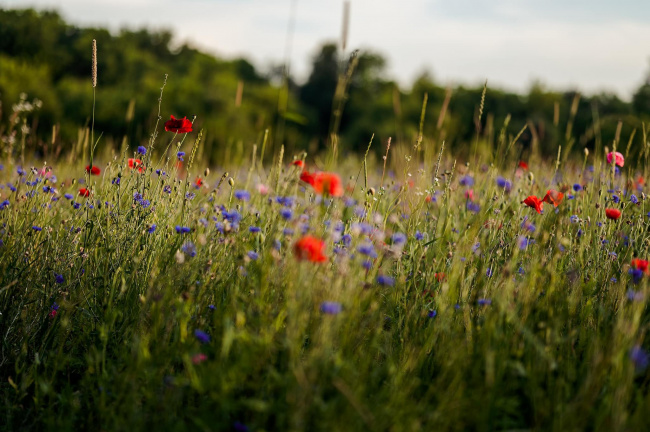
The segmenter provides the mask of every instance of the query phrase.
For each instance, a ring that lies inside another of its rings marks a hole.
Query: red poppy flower
[[[294,253],[299,260],[307,260],[313,262],[323,262],[327,261],[327,257],[322,253],[325,245],[323,241],[311,236],[307,235],[298,240],[294,245]]]
[[[547,190],[546,194],[542,200],[544,202],[550,203],[551,204],[555,206],[553,207],[558,207],[561,203],[563,199],[564,195],[564,194],[555,190],[551,189],[552,190]]]
[[[639,258],[635,258],[631,260],[631,265],[634,269],[638,269],[642,271],[647,274],[650,272],[649,265],[649,261],[640,259]]]
[[[303,171],[300,176],[300,180],[313,186],[314,182],[314,176],[313,174],[308,172],[309,171]]]
[[[90,193],[90,191],[89,190],[85,188],[81,188],[80,190],[79,188],[79,195],[85,197],[89,197]]]
[[[624,165],[624,156],[619,152],[610,152],[607,156],[607,164],[611,164],[613,160],[615,160],[615,164],[621,167],[625,166]]]
[[[291,163],[293,164],[291,165],[296,166],[302,169],[304,168],[305,164],[303,160],[295,160],[295,161]]]
[[[343,195],[344,191],[342,186],[340,177],[334,173],[322,172],[316,174],[313,179],[313,183],[312,185],[315,191],[320,194],[326,194],[333,197],[338,197]]]
[[[523,169],[524,170],[528,170],[529,168],[527,163],[523,161],[520,161],[518,164],[519,168]]]
[[[529,196],[522,202],[525,204],[530,207],[535,209],[539,214],[541,214],[543,206],[543,201],[538,198],[539,197],[533,196]]]
[[[101,170],[100,169],[99,167],[93,165],[92,168],[90,165],[85,167],[85,169],[88,174],[88,172],[92,175],[100,175]]]
[[[198,187],[201,187],[203,184],[203,180],[199,177],[197,177],[195,181],[195,185]]]
[[[621,211],[617,209],[612,208],[608,208],[605,210],[606,216],[609,219],[615,220],[619,219],[621,215]]]
[[[446,275],[445,273],[441,272],[434,274],[434,279],[435,277],[436,281],[441,282],[445,279]]]
[[[427,197],[426,195],[425,201],[426,203],[430,203],[432,200],[432,196],[428,195]]]
[[[474,194],[473,189],[469,189],[465,191],[465,198],[471,200],[469,201],[474,201]]]
[[[165,123],[165,130],[169,132],[182,133],[187,133],[192,132],[192,122],[185,117],[181,119],[179,117],[178,119],[171,115],[171,119]]]
[[[130,169],[134,169],[135,168],[141,173],[143,172],[145,168],[144,167],[141,160],[139,159],[129,158],[128,161],[128,165]]]

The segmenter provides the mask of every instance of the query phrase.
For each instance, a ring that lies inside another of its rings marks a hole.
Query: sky
[[[536,81],[556,90],[576,89],[589,93],[608,91],[628,100],[650,71],[650,0],[385,0],[350,0],[350,19],[348,49],[370,50],[381,54],[387,59],[389,76],[406,86],[427,70],[438,83],[476,85],[488,79],[488,86],[524,92]],[[56,9],[70,22],[76,25],[104,26],[116,31],[122,28],[166,28],[174,30],[177,44],[185,42],[220,56],[228,57],[245,56],[262,69],[282,62],[288,52],[292,74],[299,80],[305,80],[310,71],[311,60],[324,41],[341,41],[344,0],[0,0],[0,7],[28,7]],[[292,9],[295,25],[289,45],[287,35]]]

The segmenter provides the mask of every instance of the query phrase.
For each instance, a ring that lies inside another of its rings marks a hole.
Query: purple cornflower
[[[32,226],[32,228],[33,230],[38,232],[42,231],[42,228],[38,226]]]
[[[377,254],[372,243],[365,243],[367,244],[360,245],[357,249],[358,252],[363,255],[373,258],[377,258]]]
[[[630,350],[629,355],[630,359],[634,365],[636,372],[643,372],[647,368],[650,363],[650,357],[647,352],[641,346],[637,345]]]
[[[0,210],[3,210],[10,206],[10,204],[9,200],[5,200],[0,203]]]
[[[188,227],[181,226],[177,225],[176,227],[175,225],[175,229],[178,234],[184,234],[192,232],[190,231],[192,230]]]
[[[198,341],[205,344],[205,343],[209,343],[211,339],[208,333],[205,332],[199,329],[194,330],[194,334]]]
[[[137,152],[142,155],[146,155],[147,151],[147,150],[144,146],[140,146],[137,148]]]
[[[342,305],[337,302],[328,301],[321,303],[320,308],[321,312],[326,314],[335,315],[341,312],[342,310]]]
[[[197,250],[195,244],[189,241],[185,243],[184,243],[181,249],[185,254],[191,257],[195,257],[197,253]]]
[[[620,201],[620,200],[619,196],[616,195],[612,195],[612,199],[614,202],[615,203],[619,203]]]
[[[639,202],[638,197],[637,199],[636,195],[632,194],[630,197],[630,201],[634,204],[638,204]]]
[[[511,190],[512,185],[511,181],[504,178],[505,177],[498,176],[496,179],[497,186],[504,189],[508,192]]]
[[[578,191],[582,190],[582,186],[579,184],[575,184],[573,185],[573,189],[575,192],[579,192]]]
[[[157,225],[156,224],[152,224],[149,228],[148,226],[147,232],[150,234],[154,232],[155,232],[155,231],[157,227]]]
[[[293,214],[292,210],[290,208],[284,207],[280,210],[280,215],[286,220],[288,220],[292,218]]]
[[[180,152],[177,152],[177,157],[179,161],[184,161],[183,157],[187,154],[186,153],[182,151],[178,151]]]
[[[65,282],[65,279],[63,275],[55,273],[55,281],[57,284],[61,284]]]
[[[234,192],[234,195],[236,199],[241,200],[247,202],[250,200],[250,194],[248,191],[244,190],[238,190]]]
[[[70,200],[74,198],[74,196],[72,194],[68,193],[67,193],[63,196],[67,199]]]
[[[394,286],[395,281],[392,277],[384,275],[379,275],[377,278],[377,283],[382,286]]]

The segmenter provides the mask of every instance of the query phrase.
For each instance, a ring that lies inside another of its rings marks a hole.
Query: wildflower
[[[79,209],[81,206],[81,204],[73,201],[72,203],[71,203],[74,209]]]
[[[196,188],[200,188],[204,183],[202,178],[198,176],[197,177],[195,180],[195,184],[194,182]]]
[[[357,249],[358,252],[363,255],[367,256],[371,258],[377,258],[377,254],[372,243],[365,243],[367,244],[360,245]]]
[[[171,194],[172,190],[171,186],[169,185],[167,185],[163,187],[163,192],[168,193],[166,194]]]
[[[578,223],[579,221],[579,217],[576,215],[572,215],[570,218],[571,223]]]
[[[295,166],[300,167],[298,168],[303,169],[305,165],[304,161],[302,160],[296,160],[292,162],[292,165]]]
[[[181,118],[175,118],[172,114],[171,117],[164,125],[167,132],[182,133],[187,133],[192,132],[192,122],[185,117]]]
[[[634,289],[629,289],[626,293],[628,300],[632,301],[636,301],[638,302],[643,301],[644,297],[643,292],[639,292],[632,290]],[[615,281],[616,283],[616,278],[612,278],[614,283]]]
[[[190,201],[194,199],[196,196],[196,194],[194,193],[188,192],[185,194],[185,198]]]
[[[139,201],[140,205],[144,208],[148,208],[150,205],[151,204],[149,200],[144,199]]]
[[[10,183],[7,183],[7,186],[12,192],[16,192],[17,188]]]
[[[543,203],[538,197],[534,196],[528,196],[523,202],[523,203],[532,208],[533,208],[540,214],[542,213]]]
[[[78,196],[88,197],[90,196],[90,192],[89,190],[85,188],[80,188],[78,194],[80,195]]]
[[[337,302],[327,301],[320,304],[320,311],[325,314],[334,315],[339,314],[342,310],[342,305]]]
[[[446,274],[442,272],[436,272],[438,273],[434,273],[434,278],[435,278],[437,282],[441,282],[445,280]]]
[[[377,283],[382,286],[394,286],[395,281],[393,277],[383,275],[379,275],[377,278]]]
[[[179,161],[184,161],[183,157],[187,154],[186,153],[182,151],[178,151],[177,153],[177,157]]]
[[[96,176],[99,175],[101,171],[99,167],[92,165],[87,165],[85,169],[86,172]]]
[[[187,241],[189,242],[184,243],[182,247],[181,248],[182,252],[191,257],[195,257],[197,253],[196,247],[193,242]]]
[[[269,191],[269,187],[261,183],[257,185],[257,187],[258,193],[261,195],[267,195]]]
[[[42,231],[42,228],[38,226],[32,226],[32,228],[33,230],[38,232]]]
[[[248,251],[247,254],[248,258],[250,258],[252,260],[257,260],[259,258],[259,254],[257,252],[253,251]]]
[[[609,152],[607,156],[607,163],[611,165],[613,160],[614,158],[615,160],[615,165],[622,167],[624,166],[624,156],[619,152]]]
[[[528,165],[525,161],[521,161],[518,163],[518,167],[524,170],[528,170],[529,169]]]
[[[234,195],[236,199],[247,202],[250,200],[250,196],[251,197],[249,192],[245,190],[238,190],[234,192]]]
[[[617,209],[612,208],[608,208],[605,210],[606,216],[609,219],[615,220],[619,219],[621,215],[621,211]]]
[[[340,177],[334,173],[322,172],[316,174],[313,179],[313,183],[312,185],[315,191],[319,194],[325,194],[329,196],[336,197],[342,196],[344,191],[342,186]]]
[[[480,247],[480,242],[475,243],[472,247],[472,249],[471,247],[473,253],[476,253],[477,251]]]
[[[401,233],[394,233],[392,237],[392,243],[396,245],[400,245],[404,244],[407,240],[407,238],[405,234]]]
[[[637,199],[636,195],[632,194],[630,197],[630,201],[634,204],[638,204],[639,202],[638,197]]]
[[[424,237],[424,236],[418,229],[415,234],[415,239],[419,241],[423,239]]]
[[[616,204],[620,202],[620,197],[617,195],[612,195],[612,199],[615,204],[616,202]]]
[[[22,167],[17,167],[17,174],[20,176],[24,176],[26,173]]]
[[[362,262],[362,267],[366,270],[370,270],[372,267],[372,261],[368,260],[366,260]]]
[[[285,207],[280,210],[280,215],[286,220],[288,220],[292,218],[293,214],[292,210],[289,208],[288,208]]]
[[[147,149],[143,146],[139,146],[138,145],[137,152],[142,155],[146,155],[147,151]]]
[[[193,356],[192,359],[193,364],[197,365],[201,363],[206,360],[207,360],[207,356],[206,355],[202,353],[198,353]]]
[[[632,279],[633,283],[637,284],[642,280],[644,272],[641,269],[632,267],[628,271]]]
[[[564,197],[564,194],[555,190],[551,189],[547,190],[546,194],[542,200],[544,202],[551,203],[554,207],[558,207],[561,203]]]
[[[302,172],[300,176],[300,180],[313,186],[314,182],[314,175],[305,170],[305,171]]]
[[[435,318],[437,315],[437,311],[433,310],[430,310],[427,314],[428,317],[431,318]]]
[[[10,204],[9,200],[5,200],[0,203],[0,210],[3,210],[7,208]]]
[[[175,225],[175,229],[178,234],[185,234],[190,232],[192,230],[188,227],[186,227],[177,225],[176,227]]]
[[[468,201],[466,205],[467,210],[470,211],[474,213],[478,213],[480,210],[480,205],[471,201]]]
[[[573,185],[573,189],[575,192],[579,192],[578,191],[582,190],[582,186],[579,184],[575,184]]]
[[[638,258],[633,258],[631,262],[631,266],[632,268],[641,270],[642,272],[646,274],[650,274],[649,265],[649,261],[640,259]]]
[[[474,178],[468,175],[464,175],[466,176],[461,177],[459,181],[459,183],[460,185],[470,187],[474,185]]]
[[[55,273],[55,281],[57,284],[61,284],[64,283],[65,279],[63,275]]]
[[[525,250],[529,244],[529,241],[527,237],[523,236],[519,236],[518,239],[518,246],[520,250]]]
[[[491,299],[483,298],[479,299],[478,298],[477,304],[481,306],[487,306],[492,304],[492,303]]]
[[[51,319],[52,318],[56,317],[57,314],[59,309],[59,306],[55,301],[50,308],[50,311],[48,315]]]
[[[253,233],[257,233],[261,232],[261,228],[256,226],[250,226],[249,228],[249,232]]]
[[[307,260],[313,262],[326,262],[328,257],[323,254],[323,250],[326,244],[321,240],[308,235],[299,239],[294,245],[294,253],[299,260]]]
[[[157,225],[155,224],[153,224],[147,228],[147,233],[151,234],[151,233],[155,232],[155,231],[157,227]]]
[[[208,333],[205,332],[199,329],[194,330],[194,334],[198,341],[205,344],[205,343],[209,343],[211,339]]]
[[[496,180],[497,186],[504,189],[508,192],[511,190],[512,185],[511,181],[508,180],[500,176],[496,178]]]
[[[469,200],[472,201],[474,201],[474,194],[473,189],[469,189],[464,192],[464,197]]]
[[[120,177],[115,177],[114,179],[113,177],[112,184],[116,185],[120,185],[121,180]]]
[[[647,351],[645,351],[640,345],[635,345],[630,351],[629,355],[630,359],[634,365],[636,372],[643,372],[647,368],[650,363],[650,356]]]
[[[137,169],[138,172],[142,173],[145,169],[140,159],[129,158],[127,161],[129,169]]]
[[[486,271],[486,275],[488,278],[492,276],[493,273],[491,268],[488,268]]]

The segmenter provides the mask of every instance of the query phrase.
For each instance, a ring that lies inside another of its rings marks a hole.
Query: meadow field
[[[486,84],[471,102],[460,89],[465,110],[454,104],[451,90],[436,89],[436,104],[428,108],[428,92],[419,92],[414,126],[378,125],[402,130],[394,139],[369,135],[367,142],[342,138],[343,111],[353,80],[355,53],[341,72],[328,106],[325,146],[311,145],[298,132],[305,119],[289,111],[289,79],[277,86],[236,62],[259,82],[266,99],[248,96],[232,64],[222,68],[238,92],[227,116],[203,122],[202,112],[179,111],[164,89],[177,78],[162,75],[147,110],[138,102],[140,125],[132,125],[135,102],[98,95],[96,49],[86,82],[63,77],[57,84],[62,106],[84,111],[82,92],[92,103],[74,141],[69,118],[62,138],[56,116],[66,117],[65,109],[44,117],[53,132],[36,131],[39,111],[48,103],[20,91],[9,76],[27,77],[34,69],[22,60],[0,57],[2,89],[18,96],[0,115],[0,430],[345,431],[650,431],[649,285],[650,207],[645,207],[650,148],[647,124],[626,105],[620,116],[607,112],[600,121],[595,97],[585,118],[578,95],[530,94],[529,103],[543,99],[554,121],[514,121],[512,115],[494,116],[488,111],[492,96]],[[95,106],[104,117],[117,119],[111,131],[125,130],[123,139],[102,135],[109,122],[95,124]],[[256,111],[262,99],[275,111],[278,93],[280,113],[270,121]],[[49,67],[23,82],[45,89]],[[399,89],[385,86],[401,114]],[[474,124],[458,127],[458,120],[468,113]],[[184,47],[198,62],[212,60]],[[145,37],[128,31],[121,38]],[[622,104],[610,97],[608,109]],[[585,124],[576,133],[576,118]],[[504,101],[517,99],[497,92]]]
[[[201,165],[201,131],[192,130],[192,121],[161,116],[148,142],[136,147],[108,148],[87,129],[68,156],[38,161],[21,152],[20,140],[5,149],[0,177],[0,296],[2,429],[7,430],[540,430],[646,430],[650,398],[648,391],[648,232],[649,214],[644,193],[649,143],[644,129],[637,140],[617,138],[610,146],[565,158],[544,160],[533,152],[522,161],[516,136],[505,125],[492,149],[479,133],[467,163],[455,159],[454,150],[433,139],[395,146],[375,142],[385,157],[285,154],[281,147],[270,157],[264,140],[249,147],[247,159],[226,169]]]

